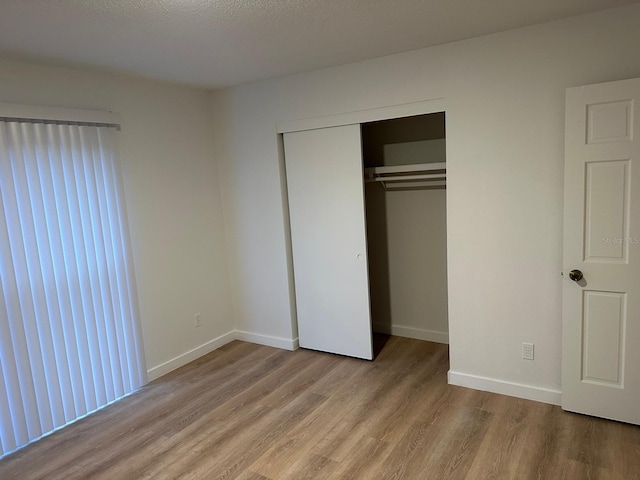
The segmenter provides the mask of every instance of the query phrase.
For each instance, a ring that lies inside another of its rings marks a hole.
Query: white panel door
[[[563,320],[562,407],[567,410],[640,425],[640,295],[640,130],[638,126],[640,98],[640,79],[636,79],[567,89],[566,105]]]
[[[360,124],[284,133],[285,160],[290,216],[299,341],[301,347],[372,360],[372,339],[369,300],[369,295]]]

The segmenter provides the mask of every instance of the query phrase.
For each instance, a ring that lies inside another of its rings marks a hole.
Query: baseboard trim
[[[254,333],[238,330],[235,331],[236,336],[235,338],[239,340],[262,345],[293,351],[299,348],[299,342],[298,338],[290,339]]]
[[[373,323],[373,330],[377,332],[415,339],[429,341],[437,343],[448,344],[449,342],[449,338],[448,333],[399,325],[389,325],[378,323]]]
[[[561,401],[561,392],[557,390],[516,383],[452,371],[448,371],[448,383],[454,385],[516,397],[556,405],[560,405]]]
[[[159,365],[152,368],[147,371],[147,381],[150,382],[184,365],[229,343],[237,339],[236,331],[231,331],[201,345]]]

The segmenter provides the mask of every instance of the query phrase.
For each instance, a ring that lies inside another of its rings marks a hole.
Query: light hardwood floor
[[[370,362],[305,350],[290,352],[236,341],[150,384],[129,397],[0,461],[0,479],[232,479],[245,480],[372,479],[608,479],[623,480],[640,479],[640,427],[562,412],[560,407],[447,385],[448,353],[447,346],[391,336],[375,361]]]

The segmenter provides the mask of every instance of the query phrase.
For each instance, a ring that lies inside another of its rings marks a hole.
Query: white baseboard
[[[274,347],[289,350],[295,350],[299,348],[298,338],[293,339],[289,339],[258,334],[238,330],[234,330],[207,342],[172,359],[152,368],[147,371],[147,381],[150,382],[178,368],[235,340],[240,340],[252,343]]]
[[[448,384],[467,387],[479,390],[511,396],[556,405],[560,405],[561,399],[561,391],[550,389],[489,378],[472,375],[459,372],[450,371],[448,373]]]
[[[415,339],[429,341],[437,343],[448,344],[449,340],[448,332],[442,332],[405,326],[399,325],[385,325],[387,324],[373,323],[373,330],[377,332]]]
[[[235,330],[236,339],[252,343],[288,350],[295,350],[299,348],[299,343],[298,338],[290,339],[259,334],[243,331]]]
[[[154,380],[200,357],[237,339],[242,341],[289,350],[295,350],[300,347],[298,338],[290,339],[234,330],[209,341],[170,360],[148,370],[147,373],[148,381]],[[449,384],[546,403],[560,405],[561,399],[561,391],[484,377],[449,370],[448,375]],[[374,330],[384,333],[440,343],[448,343],[448,334],[446,333],[395,325],[389,326],[378,324],[374,324]]]
[[[147,380],[150,382],[202,356],[216,349],[237,339],[236,331],[231,331],[223,335],[209,341],[170,360],[152,368],[147,371]]]

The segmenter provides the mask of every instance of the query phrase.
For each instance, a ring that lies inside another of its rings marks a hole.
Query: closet
[[[437,113],[362,124],[362,135],[365,187],[365,205],[368,249],[371,317],[373,331],[439,342],[448,343],[447,285],[446,266],[446,156],[445,113]]]
[[[446,255],[446,219],[445,192],[446,172],[445,113],[439,113],[289,131],[283,131],[285,167],[290,222],[293,271],[299,341],[301,347],[368,359],[373,359],[372,331],[446,342],[447,334]]]

